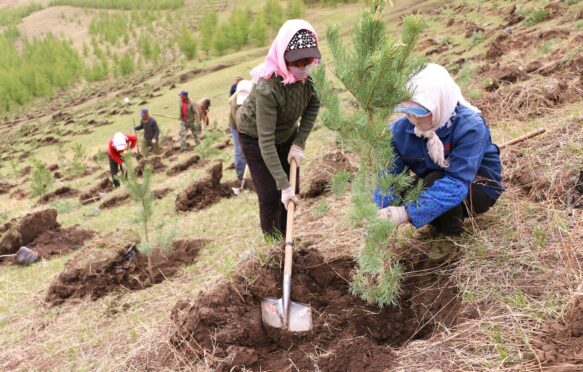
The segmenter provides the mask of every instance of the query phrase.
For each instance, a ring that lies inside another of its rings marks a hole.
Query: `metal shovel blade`
[[[288,322],[287,326],[287,330],[293,332],[304,332],[312,330],[312,317],[311,306],[304,304],[290,301]],[[262,301],[261,307],[263,323],[267,325],[276,328],[284,328],[283,309],[283,299],[267,298]]]
[[[240,189],[238,188],[232,187],[232,192],[233,190],[234,195],[239,195],[240,193]]]

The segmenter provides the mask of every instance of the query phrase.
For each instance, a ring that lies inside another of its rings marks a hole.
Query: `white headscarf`
[[[431,112],[433,116],[432,118],[433,126],[429,131],[422,131],[415,127],[415,134],[419,137],[428,138],[427,146],[429,154],[432,160],[442,168],[446,168],[448,164],[444,157],[444,149],[441,141],[435,132],[447,124],[454,113],[457,105],[459,103],[479,113],[480,110],[465,100],[458,85],[454,81],[445,68],[438,64],[430,63],[409,81],[408,88],[413,95],[411,100],[423,106]]]
[[[116,150],[121,151],[127,149],[127,137],[121,132],[117,132],[114,136],[112,142],[113,145]]]

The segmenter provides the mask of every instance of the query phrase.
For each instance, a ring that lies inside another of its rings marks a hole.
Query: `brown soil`
[[[81,247],[86,240],[91,239],[94,235],[94,231],[85,230],[74,227],[63,229],[57,227],[46,231],[37,236],[34,240],[26,245],[29,248],[38,253],[42,259],[48,259],[54,256],[66,254]],[[7,258],[4,261],[0,261],[0,264],[12,264],[12,260]]]
[[[220,181],[222,177],[222,161],[217,161],[210,169],[207,176],[202,180],[193,182],[177,196],[175,203],[175,207],[177,211],[186,211],[203,209],[218,202],[223,198],[231,198],[234,194],[231,187],[240,187],[240,182],[235,181],[221,184]],[[251,190],[252,187],[245,187]]]
[[[198,167],[202,166],[207,163],[198,155],[192,155],[187,159],[179,163],[172,166],[166,173],[169,176],[173,176],[182,172],[186,170],[195,165]]]
[[[119,206],[123,204],[130,199],[130,195],[126,192],[122,193],[108,198],[103,201],[99,207],[101,209],[106,209],[113,208]],[[170,188],[164,188],[159,190],[154,190],[152,197],[155,199],[162,199],[174,190]]]
[[[8,193],[8,192],[15,186],[11,184],[6,182],[0,182],[0,195]]]
[[[109,192],[113,190],[113,185],[112,181],[108,178],[103,178],[98,184],[88,191],[80,195],[79,200],[81,204],[86,204],[94,202],[99,200],[99,193],[105,193]]]
[[[281,297],[281,270],[278,258],[272,259],[270,266],[262,266],[255,260],[246,261],[231,283],[224,283],[203,294],[192,305],[180,300],[171,315],[177,327],[171,341],[175,348],[187,359],[202,357],[218,370],[226,371],[243,366],[248,369],[277,371],[290,370],[360,371],[384,371],[396,362],[392,347],[398,347],[411,340],[428,337],[438,323],[448,326],[454,324],[460,305],[456,289],[430,271],[418,271],[422,262],[408,264],[411,274],[405,279],[399,306],[390,306],[380,309],[350,295],[347,280],[356,264],[351,257],[342,257],[326,262],[316,249],[304,249],[294,254],[292,301],[310,304],[313,310],[313,331],[304,333],[292,334],[264,326],[261,319],[260,303],[264,297]]]
[[[73,189],[67,186],[63,186],[52,192],[44,195],[39,199],[39,204],[45,204],[57,199],[67,198],[76,196],[80,194],[80,191],[76,189]]]
[[[141,159],[137,166],[136,165],[135,171],[138,176],[142,176],[143,174],[144,169],[147,164],[151,165],[153,169],[153,173],[158,173],[165,170],[167,167],[162,162],[162,160],[160,156],[152,156],[154,157],[150,157]]]
[[[312,164],[311,165],[309,170],[301,175],[301,179],[302,185],[301,190],[301,196],[313,198],[317,197],[329,191],[330,182],[333,176],[340,170],[345,170],[352,173],[354,169],[350,163],[349,159],[344,156],[341,152],[333,152],[324,156],[324,158]]]
[[[125,202],[130,199],[130,195],[126,192],[121,192],[123,193],[106,198],[99,206],[100,209],[107,209],[119,206]]]
[[[21,200],[27,198],[30,193],[22,189],[17,189],[8,196],[12,199]]]
[[[154,249],[151,255],[152,273],[148,274],[148,257],[137,251],[134,244],[127,242],[139,240],[135,233],[125,231],[117,231],[117,235],[94,239],[66,263],[64,271],[54,280],[49,289],[45,300],[52,305],[58,305],[68,300],[79,299],[89,296],[93,301],[113,291],[120,290],[140,290],[161,282],[176,275],[180,269],[182,265],[193,263],[202,247],[207,243],[202,240],[181,240],[173,242],[174,249],[169,252],[164,252]]]
[[[544,327],[544,335],[538,343],[537,357],[545,367],[555,367],[561,370],[570,371],[583,370],[583,296],[579,296],[575,300],[569,311],[566,312],[562,319],[551,322]]]
[[[57,219],[57,211],[54,209],[48,209],[31,213],[18,220],[13,220],[5,224],[2,228],[3,234],[0,238],[0,254],[10,254],[15,252],[22,246],[30,243],[43,232],[50,230],[59,226]]]

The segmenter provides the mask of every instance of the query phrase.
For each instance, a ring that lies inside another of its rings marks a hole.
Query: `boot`
[[[431,248],[428,254],[429,261],[434,264],[438,264],[444,262],[449,257],[453,250],[454,246],[454,242],[444,236],[440,236],[431,242]]]
[[[437,235],[437,229],[432,225],[428,224],[416,230],[411,234],[411,239],[419,240],[423,241],[431,239]]]

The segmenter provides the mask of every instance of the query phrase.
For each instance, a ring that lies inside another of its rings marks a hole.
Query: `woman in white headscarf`
[[[424,189],[417,201],[396,206],[401,203],[400,196],[389,190],[376,189],[373,200],[380,209],[378,214],[396,224],[411,222],[417,229],[429,223],[432,227],[425,234],[459,235],[463,230],[463,218],[486,212],[496,201],[503,190],[501,182],[501,165],[498,148],[491,140],[490,131],[479,110],[464,99],[460,89],[444,67],[436,64],[429,64],[410,80],[409,86],[412,96],[411,100],[401,103],[394,111],[406,114],[389,126],[393,135],[392,142],[395,158],[392,168],[387,171],[396,174],[410,168],[418,178],[423,180]],[[430,258],[437,260],[444,258],[452,248],[450,244],[438,244],[430,253]]]

